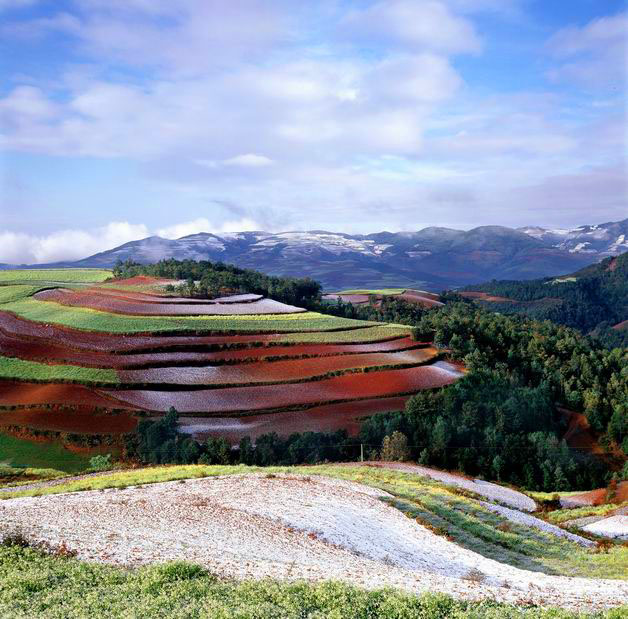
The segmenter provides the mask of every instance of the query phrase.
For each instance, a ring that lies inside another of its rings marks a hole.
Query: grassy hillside
[[[200,567],[180,562],[130,570],[80,562],[74,559],[48,556],[36,550],[14,546],[0,546],[0,615],[7,617],[37,617],[55,619],[98,617],[172,617],[225,619],[231,617],[263,619],[290,619],[334,617],[345,619],[400,619],[457,617],[531,619],[575,619],[579,617],[592,616],[553,609],[523,608],[492,602],[463,602],[441,594],[427,594],[415,596],[392,590],[367,591],[336,582],[317,584],[302,583],[288,584],[268,580],[237,582],[220,580]],[[594,615],[600,619],[619,619],[622,615],[622,608]]]
[[[628,318],[628,252],[615,258],[609,258],[567,276],[526,281],[502,280],[464,287],[461,292],[482,292],[494,297],[503,297],[505,300],[484,300],[478,297],[477,302],[491,309],[504,313],[520,313],[539,320],[549,319],[554,322],[575,328],[598,337],[609,346],[628,346],[628,329],[611,329]]]

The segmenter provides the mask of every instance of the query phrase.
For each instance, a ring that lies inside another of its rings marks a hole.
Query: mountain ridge
[[[170,258],[229,262],[241,267],[261,269],[272,274],[287,276],[309,276],[320,281],[325,288],[400,286],[439,290],[483,282],[492,279],[530,279],[573,272],[591,263],[628,250],[628,219],[622,221],[553,230],[532,226],[517,229],[494,225],[480,226],[467,231],[433,226],[410,232],[381,232],[357,235],[320,230],[273,232],[255,231],[223,233],[200,232],[174,239],[152,236],[123,244],[76,261],[31,266],[111,267],[119,260],[133,260],[144,264]]]

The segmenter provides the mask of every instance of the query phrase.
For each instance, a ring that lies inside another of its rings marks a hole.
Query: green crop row
[[[2,308],[28,320],[57,324],[78,329],[114,333],[137,333],[183,331],[206,332],[275,332],[322,331],[363,328],[377,323],[336,317],[312,312],[279,315],[279,314],[236,316],[196,316],[192,317],[150,316],[133,316],[111,313],[85,308],[74,308],[51,302],[38,301],[31,298],[25,298],[14,302],[4,304]]]
[[[79,282],[83,283],[94,282],[96,283],[101,282],[112,277],[112,272],[108,270],[98,269],[17,269],[13,270],[0,270],[0,282]]]
[[[411,332],[411,328],[398,325],[386,324],[381,324],[365,328],[336,331],[323,331],[311,333],[292,333],[284,335],[279,341],[292,344],[303,343],[321,343],[325,344],[330,343],[368,343],[384,341],[401,337],[405,337],[409,336]]]
[[[119,380],[116,371],[112,369],[89,368],[69,365],[51,365],[9,357],[0,356],[0,378],[7,379],[30,381],[62,381],[82,383],[97,383],[118,384]]]

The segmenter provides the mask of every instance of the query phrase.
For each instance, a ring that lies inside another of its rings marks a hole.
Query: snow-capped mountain
[[[596,225],[586,225],[571,229],[547,229],[536,227],[519,228],[519,230],[557,248],[573,253],[588,254],[595,258],[602,258],[619,254],[628,251],[628,219],[617,222],[612,222]]]
[[[328,289],[397,286],[438,290],[496,279],[526,279],[570,273],[607,256],[622,253],[628,249],[628,220],[621,222],[582,227],[571,230],[548,230],[534,226],[517,230],[500,226],[483,226],[466,231],[444,228],[430,227],[414,232],[384,232],[365,235],[352,235],[318,230],[271,233],[261,231],[221,234],[199,233],[173,240],[154,236],[131,242],[73,263],[62,263],[66,266],[111,267],[118,260],[132,259],[141,263],[149,263],[166,258],[223,261],[273,274],[316,278]]]

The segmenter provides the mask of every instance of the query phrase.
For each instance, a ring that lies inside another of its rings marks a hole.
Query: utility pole
[[[363,462],[364,460],[363,445],[361,442],[361,448],[360,461]]]

